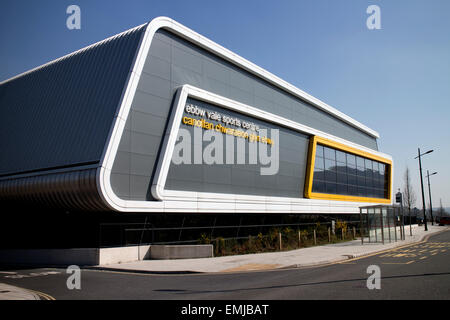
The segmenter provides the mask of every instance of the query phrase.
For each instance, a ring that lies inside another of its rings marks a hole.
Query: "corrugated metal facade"
[[[124,88],[142,36],[147,25],[142,25],[61,58],[11,79],[0,83],[0,198],[15,198],[19,193],[21,199],[43,202],[49,205],[57,203],[69,208],[98,209],[104,207],[99,199],[95,185],[95,169],[84,170],[38,175],[43,170],[98,165]],[[23,174],[19,179],[16,174]]]

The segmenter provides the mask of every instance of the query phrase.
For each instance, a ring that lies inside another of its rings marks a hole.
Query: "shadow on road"
[[[178,289],[158,289],[153,291],[160,292],[171,292],[177,294],[200,294],[221,293],[244,292],[242,291],[260,290],[275,289],[290,288],[294,287],[311,286],[328,284],[332,284],[354,282],[359,282],[361,281],[366,282],[368,278],[358,278],[356,279],[335,280],[329,281],[315,282],[311,282],[295,284],[284,285],[268,286],[261,287],[241,288],[234,289],[216,290],[200,290]],[[405,278],[424,277],[437,276],[450,275],[450,272],[444,272],[442,273],[429,273],[406,275],[401,275],[389,276],[381,277],[381,279],[396,279]]]

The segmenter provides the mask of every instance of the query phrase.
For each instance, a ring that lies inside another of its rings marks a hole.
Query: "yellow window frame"
[[[359,202],[382,203],[388,204],[392,203],[392,161],[388,159],[339,143],[328,139],[316,136],[312,136],[309,143],[308,162],[305,184],[304,194],[305,198],[314,199],[329,200],[348,201]],[[312,192],[313,180],[315,163],[316,149],[318,143],[325,146],[331,147],[338,150],[364,157],[371,160],[375,160],[380,162],[386,164],[386,172],[389,176],[388,183],[388,198],[375,198],[355,196],[331,194]]]

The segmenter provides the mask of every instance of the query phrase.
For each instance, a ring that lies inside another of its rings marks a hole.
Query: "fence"
[[[211,243],[215,245],[216,255],[235,251],[248,253],[266,251],[290,249],[318,244],[322,244],[354,239],[360,234],[360,220],[355,220],[330,222],[291,223],[253,224],[225,225],[215,225],[216,219],[212,225],[202,226],[185,226],[185,218],[179,227],[156,227],[150,223],[101,223],[100,228],[100,246],[105,247],[102,243],[102,237],[109,233],[114,233],[114,238],[119,240],[116,246],[123,246],[151,244],[198,244]]]

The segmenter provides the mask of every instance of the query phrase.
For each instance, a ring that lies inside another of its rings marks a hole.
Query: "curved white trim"
[[[110,177],[111,171],[125,125],[137,87],[138,82],[155,33],[158,29],[165,28],[200,46],[286,90],[299,97],[312,103],[321,109],[335,116],[374,137],[379,137],[378,133],[370,129],[335,109],[316,99],[250,62],[169,18],[165,17],[159,17],[151,21],[148,25],[140,45],[117,111],[107,144],[103,153],[100,167],[97,174],[98,189],[105,202],[111,209],[123,212],[261,212],[355,212],[359,212],[358,207],[368,203],[362,203],[294,198],[248,196],[193,192],[171,191],[164,190],[164,185],[160,179],[161,173],[167,170],[171,159],[166,151],[157,171],[156,185],[152,187],[156,196],[165,200],[161,201],[130,201],[119,198],[112,189]],[[177,100],[178,105],[184,100],[188,92],[195,97],[207,96],[209,100],[225,107],[233,106],[241,112],[257,115],[270,116],[282,121],[284,126],[290,126],[296,130],[321,136],[389,158],[391,157],[322,132],[266,112],[190,86],[183,86],[178,95]],[[174,137],[171,131],[166,134],[167,142]],[[173,149],[173,145],[167,143],[166,146]]]

